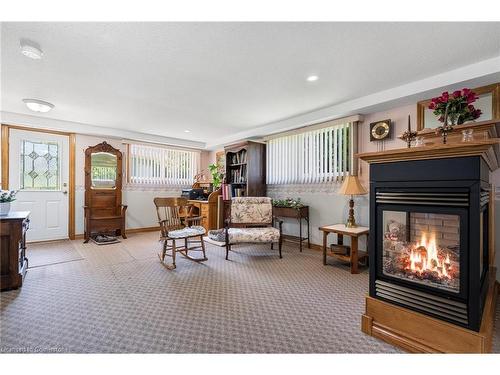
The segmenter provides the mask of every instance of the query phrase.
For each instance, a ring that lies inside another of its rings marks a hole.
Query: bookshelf
[[[228,200],[233,197],[242,196],[265,196],[266,192],[266,178],[265,169],[266,145],[262,143],[250,141],[243,142],[225,147],[226,169],[225,183],[223,186],[223,192],[224,200]]]

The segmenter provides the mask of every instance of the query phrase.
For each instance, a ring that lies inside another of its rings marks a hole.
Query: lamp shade
[[[348,195],[362,195],[367,193],[366,189],[362,186],[357,176],[349,175],[345,180],[339,191],[339,194]]]

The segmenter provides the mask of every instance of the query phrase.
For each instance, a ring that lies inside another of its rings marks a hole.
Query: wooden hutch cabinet
[[[29,212],[25,211],[12,211],[4,216],[0,216],[0,290],[16,289],[22,286],[23,279],[26,273],[28,265],[28,260],[26,256],[26,232],[29,227]]]
[[[111,233],[126,238],[125,227],[126,212],[127,206],[122,204],[122,153],[105,142],[100,143],[100,144],[87,148],[85,152],[85,173],[84,242],[88,242],[92,235]]]
[[[230,145],[225,147],[226,165],[226,183],[230,185],[232,197],[239,196],[266,196],[266,145],[262,143],[250,141],[246,141],[236,144]]]
[[[222,193],[223,197],[220,198],[220,204],[218,227],[223,227],[223,221],[230,216],[230,206],[231,198],[236,197],[261,197],[266,196],[266,144],[252,141],[246,141],[231,145],[225,147],[225,183],[222,188],[228,187],[227,193]]]

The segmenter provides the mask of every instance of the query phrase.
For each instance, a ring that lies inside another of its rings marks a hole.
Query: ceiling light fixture
[[[29,58],[37,60],[41,59],[43,55],[43,51],[40,48],[36,43],[23,40],[21,40],[20,46],[21,52],[23,55]]]
[[[53,104],[48,102],[36,99],[23,99],[23,101],[29,109],[36,112],[40,112],[45,113],[51,110],[54,106]]]
[[[185,133],[190,133],[190,130],[184,130]]]
[[[313,82],[318,80],[319,77],[316,75],[311,75],[307,77],[307,81],[309,82]]]

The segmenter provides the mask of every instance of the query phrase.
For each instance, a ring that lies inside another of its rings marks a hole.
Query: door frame
[[[1,156],[2,164],[1,177],[2,189],[8,189],[9,185],[9,145],[10,129],[15,129],[19,130],[46,133],[58,135],[68,136],[69,144],[69,180],[68,215],[68,236],[70,240],[75,240],[75,160],[76,138],[76,134],[74,133],[59,131],[15,125],[1,123]]]

